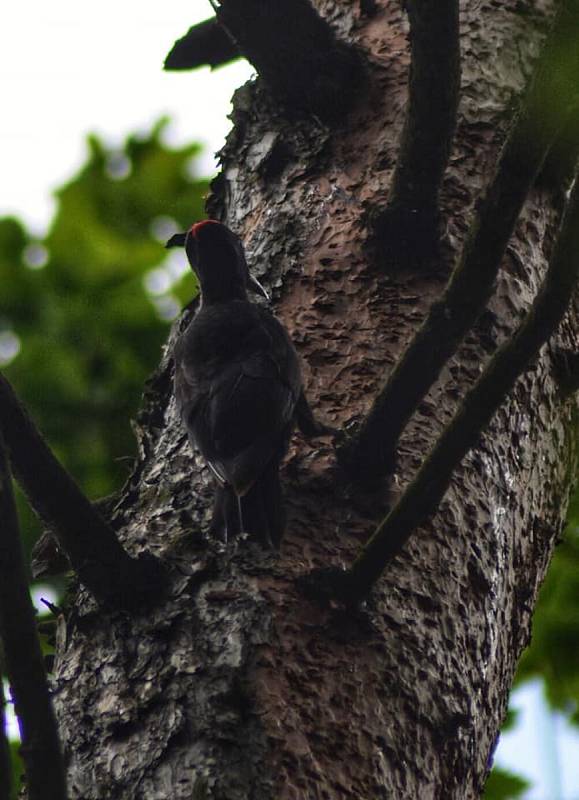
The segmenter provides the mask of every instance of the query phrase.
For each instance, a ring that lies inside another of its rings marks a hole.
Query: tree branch
[[[2,670],[0,670],[0,800],[11,800],[12,794],[12,769],[10,747],[7,735],[5,710],[6,702],[2,678]],[[0,666],[3,660],[0,652]]]
[[[66,796],[66,783],[55,718],[50,700],[42,654],[37,635],[34,611],[28,590],[11,480],[3,438],[0,433],[0,517],[2,528],[0,539],[0,634],[3,642],[7,676],[11,685],[22,738],[21,752],[25,763],[30,800],[63,800]]]
[[[105,522],[50,450],[4,376],[0,375],[0,421],[16,477],[29,499],[32,506],[42,519],[51,526],[62,549],[68,557],[81,582],[92,592],[99,601],[129,606],[153,601],[154,589],[161,590],[164,581],[161,565],[152,555],[145,555],[133,560],[125,551],[113,531]]]
[[[72,569],[66,554],[60,547],[57,535],[51,527],[45,527],[34,544],[31,552],[30,563],[30,569],[33,579],[37,580],[45,577],[59,575]],[[110,515],[114,506],[118,500],[119,495],[114,493],[105,497],[94,500],[91,504],[97,514],[106,517]]]
[[[563,349],[556,349],[552,354],[555,376],[561,389],[566,396],[573,394],[579,390],[579,351],[575,351]]]
[[[164,64],[164,70],[186,70],[206,66],[213,68],[227,63],[241,57],[241,53],[229,35],[214,17],[191,27],[184,37],[176,41],[166,58]]]
[[[379,209],[371,218],[372,242],[379,263],[382,269],[423,265],[434,260],[438,252],[440,233],[439,193],[449,157],[456,124],[460,80],[459,0],[407,0],[406,5],[410,22],[411,61],[407,112],[387,208]]]
[[[568,33],[579,28],[579,4],[568,1],[560,12],[531,84],[503,148],[495,174],[472,224],[460,258],[441,299],[433,304],[427,317],[376,399],[370,412],[358,431],[339,451],[340,462],[353,479],[365,482],[376,481],[393,468],[397,441],[411,416],[486,305],[491,295],[503,255],[527,195],[550,147],[578,98],[579,49]]]
[[[277,0],[271,3],[260,0],[222,0],[216,7],[217,20],[229,33],[243,55],[251,62],[277,99],[290,114],[301,113],[314,114],[328,124],[337,123],[352,107],[358,98],[364,83],[362,60],[355,48],[338,40],[331,27],[317,12],[308,0]]]
[[[414,530],[435,512],[450,483],[453,470],[476,443],[481,433],[514,385],[517,379],[557,327],[566,311],[579,277],[579,181],[576,180],[544,283],[523,323],[513,338],[498,350],[477,382],[467,395],[452,421],[446,428],[416,476],[396,505],[377,529],[342,582],[341,594],[350,602],[356,602],[366,595],[377,580],[388,562],[400,551]]]
[[[575,164],[573,160],[576,152],[576,143],[579,139],[579,108],[576,108],[563,126],[547,155],[537,179],[537,186],[558,193],[567,193],[573,179]]]

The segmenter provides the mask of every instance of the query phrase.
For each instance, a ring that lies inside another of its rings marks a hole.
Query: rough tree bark
[[[136,428],[141,455],[110,519],[131,554],[148,550],[162,557],[172,573],[170,594],[158,609],[137,614],[102,610],[82,588],[59,620],[53,695],[67,761],[70,798],[212,798],[216,800],[337,798],[477,798],[483,789],[518,656],[529,639],[532,606],[562,525],[570,481],[578,461],[570,427],[577,401],[558,390],[550,345],[517,384],[474,451],[463,461],[436,517],[413,536],[359,613],[317,607],[304,596],[297,579],[315,567],[348,565],[395,495],[411,476],[490,355],[520,321],[543,277],[561,209],[551,194],[539,188],[530,195],[503,263],[495,298],[415,415],[401,441],[393,484],[370,494],[346,482],[327,443],[309,444],[296,435],[283,474],[289,521],[279,558],[244,540],[225,547],[205,538],[212,488],[209,474],[190,450],[176,415],[171,389],[171,341],[190,318],[190,308],[173,332],[160,368],[148,386]],[[318,0],[315,4],[344,40],[355,42],[363,53],[370,83],[351,114],[331,131],[316,119],[286,119],[258,80],[237,91],[233,130],[222,154],[223,167],[208,210],[242,235],[255,273],[273,292],[275,311],[289,329],[302,357],[308,393],[320,417],[334,425],[351,424],[367,411],[388,367],[398,358],[443,285],[462,242],[472,211],[497,157],[515,98],[522,88],[554,7],[550,0],[461,3],[462,86],[458,129],[441,197],[445,235],[438,272],[385,275],[371,268],[365,248],[367,210],[387,197],[404,116],[408,64],[407,23],[399,0],[365,3]],[[576,349],[577,309],[571,310],[552,345]]]

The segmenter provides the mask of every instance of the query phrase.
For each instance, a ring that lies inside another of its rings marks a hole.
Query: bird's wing
[[[284,454],[293,420],[296,398],[270,355],[259,353],[231,366],[222,377],[212,393],[201,427],[205,427],[208,435],[207,448],[199,441],[200,448],[219,473],[224,474],[228,482],[234,486],[238,494],[244,494],[258,477],[267,463],[274,457],[281,458]]]
[[[181,417],[185,422],[195,418],[206,402],[208,397],[208,390],[203,380],[196,371],[191,369],[187,362],[186,341],[182,339],[177,342],[174,354],[175,369],[174,380],[174,392],[178,411]]]
[[[260,310],[243,335],[243,344],[233,358],[225,359],[207,380],[200,380],[198,373],[185,358],[177,358],[175,389],[179,406],[192,438],[220,482],[230,483],[238,494],[245,494],[272,458],[281,458],[285,451],[293,423],[295,406],[301,390],[301,383],[295,350],[283,328],[273,316]]]

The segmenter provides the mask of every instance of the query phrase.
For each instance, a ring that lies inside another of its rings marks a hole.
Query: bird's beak
[[[176,233],[168,240],[165,246],[166,248],[181,247],[185,247],[186,238],[187,234],[185,233]]]
[[[250,288],[254,291],[262,296],[268,301],[271,301],[268,293],[258,280],[253,276],[249,273],[248,282],[248,288]]]

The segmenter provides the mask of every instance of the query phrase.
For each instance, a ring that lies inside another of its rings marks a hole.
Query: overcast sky
[[[192,24],[212,15],[208,0],[165,0],[161,3],[145,3],[134,0],[102,0],[96,5],[63,0],[41,3],[20,0],[4,6],[0,27],[0,81],[3,103],[0,131],[0,214],[18,213],[39,233],[48,223],[52,209],[50,193],[79,168],[85,157],[84,135],[93,130],[116,144],[128,133],[147,128],[163,113],[173,120],[167,137],[176,144],[197,140],[207,145],[200,169],[206,173],[214,170],[213,154],[221,145],[230,125],[227,119],[232,92],[253,73],[248,64],[240,61],[212,72],[207,69],[182,73],[164,73],[162,63],[174,40],[181,37]]]
[[[209,69],[183,73],[164,73],[161,67],[170,46],[194,23],[212,15],[208,0],[167,0],[155,4],[134,0],[102,0],[98,5],[59,0],[41,4],[20,0],[4,5],[0,28],[0,82],[3,104],[0,126],[0,215],[17,214],[27,222],[34,233],[41,234],[49,222],[53,207],[50,192],[72,176],[85,159],[85,135],[93,130],[115,145],[131,132],[148,129],[161,114],[172,117],[168,140],[176,144],[197,140],[207,145],[199,170],[203,175],[214,171],[213,153],[221,146],[229,126],[230,98],[235,88],[245,82],[253,70],[242,61],[210,73]],[[520,727],[505,736],[497,752],[497,761],[536,780],[528,800],[576,800],[579,796],[579,737],[575,731],[562,734],[563,720],[550,716],[541,700],[541,687],[536,683],[516,692],[515,703],[522,708]]]

